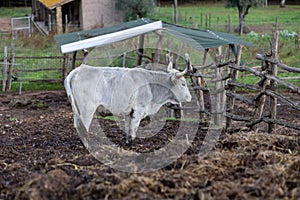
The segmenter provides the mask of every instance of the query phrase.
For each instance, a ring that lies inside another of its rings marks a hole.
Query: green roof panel
[[[207,49],[229,44],[241,44],[247,46],[252,46],[252,44],[245,41],[232,34],[220,32],[215,32],[208,30],[201,30],[192,28],[188,28],[164,22],[163,23],[163,27],[166,33],[182,41],[199,50]],[[75,42],[84,40],[90,38],[103,35],[120,31],[152,23],[160,20],[153,20],[145,18],[140,19],[127,22],[113,26],[96,29],[83,31],[75,32],[64,34],[55,35],[56,43],[61,47],[62,45],[69,44]]]

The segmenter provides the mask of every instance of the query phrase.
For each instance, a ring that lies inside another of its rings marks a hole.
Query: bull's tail
[[[67,95],[72,107],[74,118],[74,127],[76,128],[77,132],[77,133],[85,147],[88,148],[88,143],[85,137],[87,131],[85,127],[80,119],[80,113],[75,100],[72,89],[72,80],[77,74],[78,73],[76,69],[72,71],[71,71],[64,81],[64,85]]]
[[[72,107],[73,112],[74,116],[74,125],[77,130],[78,127],[78,123],[79,111],[76,105],[76,102],[75,102],[72,90],[72,79],[77,75],[77,71],[76,69],[72,71],[71,71],[64,81],[64,85],[67,95],[68,98]]]

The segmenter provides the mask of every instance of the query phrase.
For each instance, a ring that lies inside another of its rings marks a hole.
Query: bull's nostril
[[[187,96],[187,102],[190,102],[192,97],[191,96]]]

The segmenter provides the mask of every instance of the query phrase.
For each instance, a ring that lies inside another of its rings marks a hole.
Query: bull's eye
[[[183,84],[181,85],[185,87],[187,85],[185,83],[181,83]]]

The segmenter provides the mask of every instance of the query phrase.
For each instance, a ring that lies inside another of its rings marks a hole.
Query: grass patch
[[[255,54],[270,51],[271,32],[274,27],[275,20],[277,15],[280,30],[287,30],[287,32],[295,32],[299,34],[300,5],[288,5],[283,9],[276,5],[272,5],[262,8],[251,8],[246,18],[246,25],[253,29],[256,34],[243,35],[241,38],[255,45],[252,47],[244,47],[242,56],[242,60],[245,65],[251,67],[261,65],[260,61],[255,59]],[[188,4],[180,5],[179,10],[179,25],[190,27],[197,27],[201,29],[205,29],[205,17],[211,15],[211,30],[220,31],[227,31],[225,27],[228,23],[228,15],[230,17],[233,27],[238,25],[238,15],[237,8],[225,8],[224,3],[212,4],[206,4],[201,3],[197,4]],[[45,37],[35,33],[32,37],[22,36],[18,36],[14,43],[16,56],[53,56],[62,55],[54,39],[54,35]],[[299,67],[300,59],[299,51],[295,45],[295,38],[280,35],[279,44],[279,57],[282,62],[290,66]],[[15,63],[21,64],[28,69],[34,69],[37,67],[53,68],[61,66],[62,60],[32,59],[16,59]],[[46,83],[24,82],[22,90],[51,90],[64,89],[61,83]],[[20,17],[25,16],[31,13],[31,8],[0,8],[0,17]],[[40,79],[46,80],[51,79],[61,80],[61,73],[57,71],[48,72],[46,71],[41,73],[37,73],[32,76],[32,73],[23,73],[23,79],[31,79],[35,80]],[[164,6],[157,9],[152,18],[160,19],[167,22],[172,22],[172,6]],[[5,35],[0,34],[1,44],[10,47],[11,39]],[[203,55],[191,51],[190,56],[193,63],[199,62],[199,58]],[[245,76],[244,82],[248,84],[253,84],[257,82],[258,78],[251,76]],[[279,73],[279,77],[288,77],[297,75],[290,73]],[[300,85],[300,81],[297,79],[288,81],[294,84]],[[13,83],[13,89],[18,90],[19,84]],[[3,49],[1,45],[0,54],[3,55]],[[121,65],[121,60],[117,60],[117,64]],[[132,66],[135,62],[128,60]],[[78,52],[79,59],[81,52]],[[82,61],[78,60],[77,65]]]
[[[32,7],[0,7],[0,17],[22,17],[30,15],[32,11],[31,8]]]
[[[30,90],[34,91],[51,90],[63,90],[64,88],[62,83],[53,83],[35,82],[23,82],[22,85],[22,91],[26,91]],[[18,82],[13,82],[12,85],[12,91],[19,91],[20,89],[20,83]]]
[[[229,16],[230,18],[231,24],[237,26],[239,22],[238,16],[238,12],[237,8],[225,8],[225,4],[221,3],[217,4],[195,4],[191,5],[187,4],[179,6],[178,24],[181,25],[191,27],[196,26],[200,28],[205,28],[205,20],[206,16],[211,19],[210,22],[210,29],[215,29],[219,27],[219,25],[227,25]],[[268,7],[250,8],[249,13],[246,17],[246,25],[264,26],[264,25],[268,24],[272,25],[275,24],[276,16],[278,17],[279,29],[298,29],[299,24],[298,20],[296,20],[300,18],[300,5],[289,5],[285,8],[280,8],[279,5],[269,5]],[[166,6],[164,7],[157,8],[156,13],[154,17],[162,20],[168,22],[172,22],[172,6]],[[261,33],[265,31],[265,29],[261,29]]]

